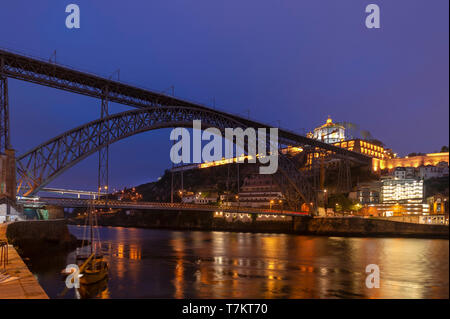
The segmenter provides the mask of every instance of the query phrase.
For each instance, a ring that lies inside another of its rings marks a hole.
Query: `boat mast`
[[[94,244],[93,227],[92,206],[93,205],[90,205],[89,210],[89,219],[90,231],[91,249],[91,255],[94,251]]]

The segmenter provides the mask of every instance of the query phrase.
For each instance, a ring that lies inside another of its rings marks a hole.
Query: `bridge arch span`
[[[106,146],[128,137],[144,132],[157,129],[175,127],[192,127],[193,120],[202,120],[202,129],[213,127],[224,133],[225,128],[248,127],[235,119],[210,110],[179,106],[162,107],[132,110],[111,115],[102,119],[95,120],[65,132],[34,148],[16,159],[18,193],[28,196],[36,194],[43,187],[67,170],[84,159]],[[308,180],[292,161],[280,153],[278,172],[274,174],[275,181],[279,184],[289,203],[290,208],[298,208],[301,202],[309,204],[314,201],[314,193]]]
[[[16,159],[18,193],[22,191],[23,195],[33,195],[58,176],[79,162],[106,146],[134,135],[156,129],[176,127],[192,127],[192,120],[202,120],[202,130],[211,127],[217,128],[223,133],[226,127],[245,127],[245,125],[233,119],[208,110],[203,110],[179,106],[168,106],[162,107],[133,110],[117,113],[103,119],[97,119],[63,133],[39,145]]]

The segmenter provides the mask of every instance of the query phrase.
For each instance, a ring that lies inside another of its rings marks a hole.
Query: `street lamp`
[[[275,202],[272,200],[270,200],[270,209],[272,209],[272,204]]]
[[[105,202],[109,201],[108,200],[108,186],[104,186],[105,192],[106,193],[105,196]]]

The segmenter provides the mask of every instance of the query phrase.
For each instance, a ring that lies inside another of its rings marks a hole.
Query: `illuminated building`
[[[432,165],[435,166],[442,162],[446,162],[448,167],[449,159],[449,152],[443,152],[439,153],[430,153],[422,155],[408,157],[408,156],[401,158],[392,158],[385,160],[384,167],[391,170],[397,167],[413,167],[417,168],[420,166]]]
[[[407,179],[387,178],[381,180],[381,185],[380,204],[375,205],[379,212],[379,215],[388,217],[393,216],[400,216],[413,214],[416,215],[428,214],[429,210],[429,205],[423,203],[424,191],[424,187],[423,180],[411,179]]]
[[[359,139],[354,139],[346,141],[341,141],[333,144],[334,146],[338,146],[346,149],[366,155],[373,158],[382,159],[387,159],[389,155],[385,150],[383,146],[375,144],[375,143]]]
[[[343,126],[333,123],[331,118],[329,117],[325,124],[314,129],[313,138],[320,141],[331,144],[345,140],[345,129]]]
[[[278,207],[280,199],[282,202],[282,194],[280,190],[278,185],[274,182],[272,176],[263,174],[254,174],[245,178],[241,190],[238,195],[240,205],[248,207],[268,208],[273,205]]]
[[[412,170],[408,168],[415,168],[424,167],[419,170],[418,175],[422,178],[438,177],[443,176],[448,176],[449,152],[433,153],[409,157],[408,156],[401,158],[392,153],[391,149],[386,149],[382,146],[369,141],[358,139],[349,140],[333,143],[334,146],[337,146],[372,157],[372,169],[375,173],[385,169],[392,171],[400,167],[405,168],[406,178],[411,177]],[[399,172],[398,174],[403,174]]]
[[[378,216],[390,217],[414,215],[424,215],[429,213],[429,205],[423,203],[424,189],[423,180],[411,179],[386,178],[381,180],[380,204],[370,204],[369,206],[376,208]]]
[[[404,203],[391,203],[369,204],[368,206],[369,210],[374,208],[373,216],[394,217],[403,216],[423,216],[429,214],[429,204],[410,202],[406,202]]]
[[[373,142],[360,139],[351,139],[353,140],[341,141],[332,144],[335,146],[341,147],[349,150],[363,154],[367,156],[372,157],[372,171],[377,172],[385,168],[385,161],[393,155],[390,150],[384,148],[383,146]]]
[[[362,212],[363,215],[394,218],[399,221],[405,221],[405,217],[410,222],[440,224],[448,222],[448,215],[433,213],[435,208],[429,199],[428,203],[424,203],[424,187],[423,180],[411,179],[386,178],[381,180],[380,203],[374,202],[367,204],[367,195]],[[364,199],[363,194],[358,193],[358,200]],[[375,182],[372,186],[376,186]],[[376,199],[374,195],[372,199]],[[441,206],[440,209],[445,206]]]
[[[449,213],[449,207],[448,196],[444,196],[441,194],[436,194],[436,195],[428,197],[427,200],[428,205],[429,203],[430,209],[430,214],[438,214],[444,215],[444,214],[448,215]]]
[[[430,208],[429,216],[425,217],[425,223],[444,224],[449,224],[449,200],[448,196],[444,196],[441,194],[437,194],[427,198],[427,202]]]
[[[407,202],[411,203],[413,202],[420,203],[423,201],[424,189],[423,180],[409,179],[382,179],[381,196],[381,203],[394,203]]]

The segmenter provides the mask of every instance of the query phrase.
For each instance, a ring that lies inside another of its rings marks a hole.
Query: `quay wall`
[[[342,218],[331,217],[327,218],[313,218],[308,221],[307,233],[314,235],[352,236],[365,236],[369,233],[369,236],[390,237],[414,237],[437,238],[449,238],[449,227],[445,225],[437,225],[410,223],[406,222],[376,219],[345,217]]]
[[[161,228],[183,230],[196,230],[250,232],[285,233],[308,235],[339,236],[390,237],[445,238],[449,238],[449,227],[444,225],[431,225],[355,217],[331,217],[315,218],[304,216],[287,217],[283,220],[259,220],[255,218],[242,222],[238,217],[234,220],[214,217],[213,213],[198,212],[138,211],[132,211],[127,214],[123,212],[103,214],[98,219],[99,225],[108,226],[136,227],[147,228]],[[79,224],[84,224],[83,219],[71,219],[70,223]]]
[[[166,211],[153,211],[134,211],[128,215],[123,212],[105,214],[98,217],[98,224],[104,226],[136,227],[145,228],[155,228],[181,230],[209,230],[226,231],[249,232],[264,232],[285,233],[294,232],[294,222],[292,218],[287,218],[286,222],[262,221],[253,220],[245,222],[237,221],[229,222],[221,218],[214,218],[213,213],[205,212],[188,212]],[[77,218],[75,219],[70,219],[69,223],[84,225],[84,218]],[[297,221],[297,225],[303,224]]]
[[[67,225],[67,221],[63,219],[58,219],[55,220],[19,221],[9,224],[6,230],[6,236],[9,242],[10,243],[24,250],[30,250],[40,246],[62,249],[66,249],[75,248],[77,244],[77,239],[69,231]]]

